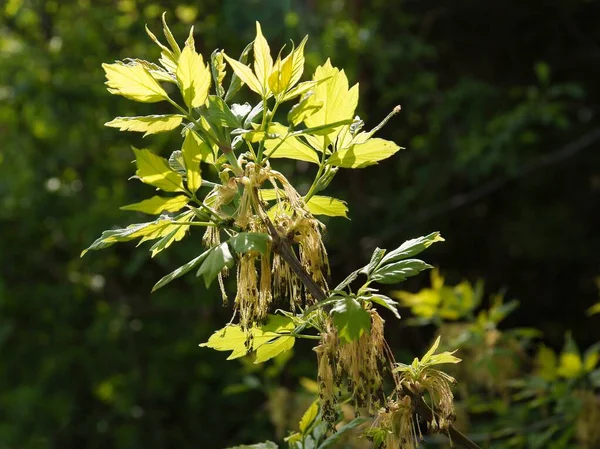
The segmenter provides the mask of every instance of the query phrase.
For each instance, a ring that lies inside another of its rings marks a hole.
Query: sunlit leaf
[[[201,185],[202,182],[200,164],[204,153],[210,151],[210,147],[205,143],[199,139],[193,131],[187,129],[182,147],[182,153],[186,170],[187,186],[191,193],[195,193]]]
[[[182,123],[183,116],[179,115],[152,115],[150,116],[126,117],[117,117],[109,122],[105,123],[105,126],[117,128],[121,131],[145,132],[144,137],[151,134],[156,134],[162,132],[170,131],[178,127]]]
[[[372,165],[395,154],[401,147],[390,141],[378,138],[372,138],[364,143],[352,145],[350,148],[340,150],[332,154],[327,163],[331,165],[347,168],[361,168]]]
[[[299,124],[318,111],[323,107],[323,102],[320,100],[318,100],[309,92],[297,105],[293,106],[288,115],[288,120],[291,124],[295,126]]]
[[[209,66],[204,63],[202,55],[195,52],[190,46],[186,46],[182,52],[178,62],[176,73],[177,80],[185,103],[188,107],[201,107],[206,101],[211,82],[211,76]]]
[[[153,196],[152,198],[133,204],[121,207],[120,210],[126,210],[143,212],[149,214],[159,214],[163,212],[175,212],[181,209],[189,202],[189,198],[183,195],[179,195],[174,197],[167,197]]]
[[[315,100],[323,102],[323,107],[318,111],[306,118],[305,123],[307,127],[314,127],[345,120],[350,120],[354,117],[354,113],[358,102],[358,83],[349,89],[348,84],[348,80],[343,70],[332,67],[329,58],[324,65],[317,67],[313,77],[313,81],[327,80],[313,87]],[[330,130],[327,136],[332,140],[341,127]]]
[[[262,93],[266,94],[268,89],[268,78],[273,68],[273,61],[268,43],[263,35],[259,22],[256,22],[256,35],[253,46],[254,56],[254,70],[256,77],[262,88]]]
[[[304,54],[304,48],[308,38],[306,35],[301,42],[283,61],[284,65],[287,59],[292,59],[292,72],[289,84],[289,87],[292,87],[296,85],[300,79],[303,73],[305,61]]]
[[[187,212],[172,219],[169,217],[162,216],[153,221],[129,225],[127,228],[106,230],[102,234],[96,241],[81,253],[81,257],[90,250],[97,250],[106,248],[120,242],[130,241],[138,238],[142,239],[140,243],[162,237],[172,224],[173,221],[183,218],[190,213]]]
[[[278,95],[286,91],[290,85],[293,67],[293,61],[291,58],[287,58],[282,61],[278,58],[275,64],[274,64],[272,73],[268,76],[268,86],[274,95]]]
[[[217,95],[222,98],[225,94],[225,91],[222,85],[224,79],[226,74],[226,65],[223,59],[223,54],[216,49],[211,55],[211,72]]]
[[[567,352],[565,352],[560,355],[559,366],[557,372],[558,375],[565,378],[577,378],[582,374],[583,370],[583,363],[579,354]]]
[[[314,421],[318,414],[319,410],[319,401],[315,400],[308,408],[303,415],[299,423],[299,428],[302,433],[306,433],[310,426]]]
[[[164,228],[156,238],[161,238],[157,240],[150,249],[151,253],[151,257],[155,257],[159,253],[170,246],[173,243],[181,240],[185,237],[190,226],[181,224],[171,224]],[[179,218],[178,222],[188,222],[192,220],[195,215],[190,211]]]
[[[238,75],[234,72],[231,78],[230,84],[227,91],[225,95],[225,101],[227,102],[238,92],[242,85],[242,81]],[[241,65],[245,65],[247,61],[249,53],[252,48],[253,44],[249,43],[242,52],[238,61]],[[248,68],[250,71],[250,73],[253,77],[252,71]],[[226,58],[224,51],[222,55]],[[259,105],[263,105],[260,102]]]
[[[170,168],[167,160],[154,154],[149,150],[144,149],[140,150],[133,148],[136,159],[137,168],[136,175],[142,182],[156,187],[167,192],[173,192],[184,191],[183,180],[181,176]]]
[[[180,56],[181,52],[180,48],[170,29],[167,24],[166,19],[166,12],[163,12],[162,17],[163,28],[163,32],[167,41],[171,47],[174,56],[176,61]]]
[[[286,158],[319,164],[319,158],[317,153],[310,147],[302,142],[300,138],[293,136],[289,136],[286,138],[281,137],[279,138],[269,139],[265,141],[265,155],[266,155],[272,158]]]
[[[119,62],[111,64],[101,64],[105,71],[107,80],[106,84],[110,93],[123,96],[129,99],[140,102],[151,103],[165,100],[169,97],[159,83],[142,65],[136,64],[128,65]]]
[[[291,332],[294,328],[294,324],[289,318],[278,315],[270,315],[266,324],[259,327],[254,327],[247,331],[252,335],[252,345],[249,351],[246,345],[248,340],[248,333],[243,330],[237,325],[229,325],[222,329],[215,332],[206,343],[200,344],[201,347],[208,347],[220,351],[232,351],[228,358],[230,360],[247,355],[254,350],[258,352],[261,347],[269,342],[276,340],[284,339],[281,343],[266,349],[261,354],[261,361],[268,360],[267,356],[273,357],[289,349],[293,346],[294,336],[279,335]]]
[[[323,196],[312,196],[306,204],[310,212],[314,215],[340,216],[347,218],[348,208],[345,202],[335,198]]]
[[[262,96],[262,88],[261,84],[250,68],[244,64],[231,58],[224,53],[225,58],[232,68],[232,69],[239,79],[249,87],[253,91]]]
[[[270,341],[262,345],[256,349],[256,357],[254,363],[256,364],[263,363],[268,360],[277,356],[282,353],[291,350],[295,343],[295,337],[291,336],[281,336]]]

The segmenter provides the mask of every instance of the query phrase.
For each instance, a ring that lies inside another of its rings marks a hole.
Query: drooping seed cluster
[[[321,343],[316,349],[318,360],[318,381],[323,417],[332,427],[336,420],[335,407],[337,403],[337,397],[342,396],[342,391],[344,387],[354,403],[355,411],[358,416],[363,409],[370,414],[375,413],[384,397],[382,386],[382,368],[385,364],[384,349],[384,322],[375,310],[371,310],[371,330],[362,334],[357,340],[343,344],[340,341],[334,326],[330,325],[327,332],[322,335]]]
[[[454,378],[442,371],[430,367],[426,367],[418,372],[416,376],[410,371],[404,371],[396,380],[398,393],[402,395],[403,386],[407,387],[412,391],[420,395],[427,393],[433,414],[433,420],[427,423],[429,431],[433,433],[441,432],[447,430],[456,419],[454,405],[454,397],[452,391],[452,387],[456,382]]]
[[[383,436],[381,443],[380,449],[416,449],[419,443],[422,438],[422,434],[419,426],[415,419],[411,398],[404,395],[401,399],[388,399],[386,406],[379,409],[372,426],[371,430],[377,430],[379,434]],[[377,432],[367,432],[366,433],[368,439],[374,440],[372,436]]]
[[[309,211],[303,199],[282,174],[267,167],[260,168],[250,161],[244,168],[244,175],[223,180],[223,184],[215,189],[208,196],[211,207],[216,211],[231,214],[233,204],[236,210],[231,216],[240,232],[268,233],[274,228],[281,238],[286,239],[297,254],[302,266],[319,286],[326,290],[329,267],[327,255],[322,239],[323,226]],[[239,256],[237,267],[237,292],[235,300],[235,306],[240,315],[240,325],[244,330],[263,322],[267,316],[274,299],[287,301],[291,310],[295,311],[297,307],[313,303],[314,299],[305,290],[299,279],[286,262],[269,246],[265,252],[249,251]],[[207,246],[212,247],[221,243],[221,232],[218,227],[209,227],[204,236],[203,243]],[[266,182],[274,185],[276,194],[276,205],[270,206],[260,198],[260,192]],[[222,285],[222,277],[227,273],[220,273],[219,280]],[[269,220],[273,226],[266,226]]]

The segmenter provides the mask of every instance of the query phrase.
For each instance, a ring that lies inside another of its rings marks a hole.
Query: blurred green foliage
[[[125,181],[132,173],[130,145],[149,145],[166,155],[173,147],[169,137],[154,136],[152,143],[101,126],[116,115],[142,115],[151,110],[107,94],[100,64],[132,55],[155,60],[158,54],[143,28],[160,29],[160,14],[166,9],[176,34],[184,37],[190,24],[195,24],[196,46],[205,55],[214,48],[226,48],[236,55],[253,36],[254,20],[260,20],[274,48],[308,34],[307,73],[328,56],[361,86],[360,117],[373,126],[398,103],[404,110],[382,133],[408,149],[390,161],[367,170],[343,173],[332,187],[333,195],[349,201],[351,222],[329,221],[328,243],[333,272],[341,276],[364,264],[374,246],[391,247],[404,239],[440,229],[447,242],[432,253],[452,279],[484,277],[492,290],[507,285],[512,295],[522,298],[520,312],[508,318],[511,323],[542,328],[550,345],[560,349],[565,329],[572,327],[583,347],[594,342],[593,326],[577,326],[585,309],[598,297],[592,280],[598,273],[600,172],[598,103],[600,2],[592,0],[565,0],[522,2],[335,0],[212,0],[189,2],[130,0],[6,0],[0,4],[0,361],[0,448],[191,447],[215,448],[273,437],[273,425],[263,405],[267,396],[254,375],[241,365],[225,362],[225,355],[197,347],[229,318],[215,289],[207,292],[201,283],[183,279],[150,296],[149,291],[156,280],[197,253],[193,245],[183,245],[154,259],[123,244],[81,261],[78,255],[102,230],[131,222],[131,213],[117,209],[142,197],[141,186]],[[269,383],[294,389],[298,376],[313,374],[314,358],[308,350],[305,358],[275,372]],[[419,352],[427,341],[410,329],[387,337],[401,350]],[[301,163],[287,167],[300,177],[308,168]],[[233,391],[228,385],[246,385]]]

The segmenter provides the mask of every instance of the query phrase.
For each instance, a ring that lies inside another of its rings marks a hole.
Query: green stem
[[[279,102],[276,97],[274,106],[269,118],[267,119],[268,112],[267,108],[266,99],[264,100],[265,104],[264,103],[263,118],[263,123],[260,128],[265,132],[265,136],[261,142],[260,141],[257,157],[257,163],[261,163],[263,160],[262,156],[266,139],[266,134],[271,124],[279,106]]]
[[[325,167],[325,150],[324,148],[321,162],[319,166],[318,171],[307,193],[304,197],[304,202],[308,202],[316,192],[317,187],[321,176]]]
[[[218,226],[218,225],[212,222],[182,222],[172,221],[174,222],[169,222],[169,224],[181,225],[190,226],[197,226],[210,227],[214,227]]]

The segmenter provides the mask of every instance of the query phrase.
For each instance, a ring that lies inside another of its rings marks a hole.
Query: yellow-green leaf
[[[310,93],[305,95],[302,99],[297,105],[293,106],[288,114],[288,120],[292,125],[296,126],[318,111],[323,107],[323,102],[320,100],[316,100],[314,96]]]
[[[200,163],[203,157],[203,153],[210,151],[210,147],[204,142],[199,139],[193,131],[187,129],[182,148],[182,152],[186,169],[187,185],[188,189],[193,193],[195,193],[201,185],[202,180],[201,175]]]
[[[164,228],[156,238],[160,238],[150,249],[151,253],[151,257],[155,257],[160,252],[169,247],[174,242],[182,240],[185,236],[190,227],[189,225],[175,224],[170,224]],[[179,216],[177,221],[182,222],[189,222],[193,219],[194,215],[192,211],[189,211]],[[139,242],[142,243],[147,238],[145,237]]]
[[[137,168],[136,175],[142,182],[156,187],[167,192],[171,192],[184,191],[183,180],[181,176],[170,168],[167,160],[154,154],[149,150],[144,149],[140,150],[133,148],[136,159]]]
[[[121,131],[145,132],[144,137],[148,135],[163,132],[170,131],[176,128],[181,124],[183,117],[182,115],[153,115],[149,116],[127,117],[117,117],[109,122],[105,123],[105,126],[117,128]]]
[[[304,434],[313,422],[318,415],[319,407],[319,401],[315,400],[308,408],[303,415],[299,423],[299,427],[300,431]]]
[[[293,136],[289,136],[285,139],[281,138],[271,139],[265,141],[265,154],[272,158],[286,158],[304,161],[319,164],[319,158],[316,152],[310,147],[302,142],[298,137]]]
[[[344,201],[335,198],[324,196],[314,196],[309,199],[306,205],[311,213],[314,215],[341,216],[347,218],[348,207]]]
[[[259,82],[262,87],[262,93],[267,95],[268,89],[268,78],[273,69],[273,60],[271,56],[269,46],[262,32],[259,22],[256,22],[256,36],[253,47],[254,55],[254,71]]]
[[[591,316],[595,314],[600,313],[600,302],[598,302],[587,309],[587,312],[586,312],[588,316]]]
[[[379,161],[387,158],[396,153],[401,147],[390,141],[378,138],[373,138],[362,144],[354,145],[347,149],[337,151],[328,159],[327,163],[334,166],[349,168],[360,168],[375,164]]]
[[[295,338],[291,336],[282,336],[266,343],[262,345],[256,349],[256,358],[254,362],[256,364],[262,363],[270,359],[275,357],[280,354],[289,350],[293,347],[295,342]]]
[[[300,79],[303,73],[305,61],[304,54],[304,48],[306,43],[308,39],[308,36],[305,37],[298,46],[283,60],[284,64],[288,58],[292,60],[292,73],[288,89],[296,85]]]
[[[162,16],[163,30],[164,35],[172,49],[172,52],[174,56],[176,61],[179,56],[180,56],[181,52],[180,48],[177,42],[167,24],[166,19],[166,12],[163,12]]]
[[[210,68],[204,62],[201,54],[195,52],[191,47],[186,45],[180,56],[177,67],[176,74],[177,80],[184,100],[187,106],[196,108],[202,106],[206,101],[211,81]]]
[[[566,352],[568,353],[561,353],[559,366],[557,372],[559,376],[566,378],[576,378],[582,373],[583,365],[581,358],[578,354]]]
[[[292,75],[293,65],[293,61],[291,58],[287,58],[283,61],[277,59],[272,72],[268,78],[268,85],[275,96],[286,91],[289,87]]]
[[[232,69],[242,82],[243,82],[253,91],[262,96],[262,87],[259,81],[252,71],[251,68],[240,62],[236,60],[231,58],[224,53],[223,55],[232,68]]]
[[[260,189],[259,191],[260,197],[262,201],[269,201],[277,199],[278,197],[281,198],[285,197],[285,192],[281,189],[275,190],[277,189]]]
[[[126,210],[143,212],[149,214],[159,214],[163,212],[175,212],[183,208],[188,203],[189,199],[186,195],[179,195],[178,196],[166,198],[165,197],[155,196],[149,199],[133,204],[121,207],[120,210]]]
[[[150,222],[134,224],[130,225],[126,228],[120,229],[112,229],[103,232],[101,236],[95,241],[85,250],[81,254],[81,258],[88,250],[96,250],[103,249],[119,242],[124,242],[136,239],[142,237],[140,244],[145,241],[152,240],[160,237],[167,227],[172,226],[172,219],[163,217]],[[193,217],[193,213],[190,211],[175,217],[175,220],[184,219],[186,216]]]
[[[349,120],[353,119],[358,100],[358,83],[349,89],[348,84],[348,80],[343,70],[332,67],[329,58],[324,65],[317,68],[313,77],[314,81],[324,81],[314,87],[314,92],[315,100],[323,101],[323,107],[305,120],[306,127],[315,127],[345,120]],[[327,136],[331,142],[341,128],[341,125],[328,132]]]
[[[168,95],[161,86],[148,71],[143,65],[136,64],[126,65],[120,62],[111,64],[101,64],[105,71],[107,80],[106,84],[110,93],[123,96],[134,101],[149,103],[158,102],[167,99]]]
[[[542,345],[539,350],[536,357],[537,373],[539,376],[548,381],[551,381],[556,378],[557,372],[557,357],[554,351],[546,346]]]
[[[292,344],[290,345],[289,340],[283,340],[282,344],[265,350],[262,357],[265,357],[271,353],[276,352],[273,356],[290,349],[293,344],[294,337],[288,336],[281,336],[278,332],[289,332],[294,329],[294,324],[289,319],[280,316],[270,315],[268,323],[264,326],[251,328],[248,332],[252,334],[252,349],[258,351],[263,345],[275,339],[279,340],[284,339],[292,339]],[[248,355],[251,351],[248,351],[246,344],[248,340],[248,334],[237,325],[229,325],[224,328],[215,332],[205,343],[200,344],[201,347],[208,347],[220,351],[232,351],[227,360],[230,360]],[[279,352],[271,351],[278,348]]]
[[[598,353],[599,352],[593,352],[591,353],[586,355],[584,362],[584,369],[586,373],[590,372],[595,368],[598,363],[600,357]]]

